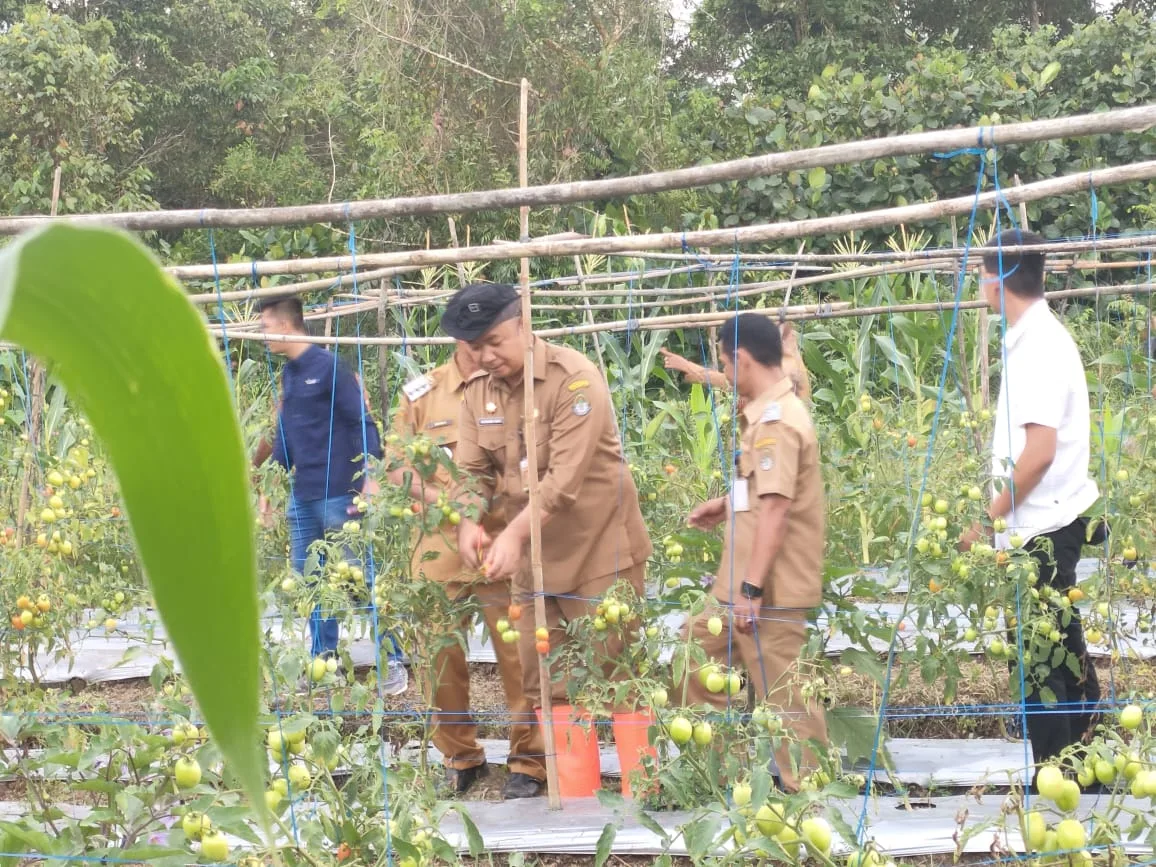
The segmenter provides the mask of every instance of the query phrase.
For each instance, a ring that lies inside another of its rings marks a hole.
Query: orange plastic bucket
[[[614,713],[613,718],[614,736],[621,768],[622,792],[623,796],[628,798],[633,797],[630,781],[632,774],[641,768],[643,755],[657,756],[657,751],[649,742],[649,727],[654,723],[654,715],[650,710],[630,713]]]
[[[601,786],[600,751],[595,728],[588,713],[567,705],[554,705],[552,709],[552,724],[559,783],[559,796],[568,798],[593,797]],[[542,725],[542,709],[537,708],[538,723]]]

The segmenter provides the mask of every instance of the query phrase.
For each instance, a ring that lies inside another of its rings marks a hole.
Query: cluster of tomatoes
[[[498,637],[505,643],[512,644],[518,642],[519,632],[515,625],[523,614],[523,606],[514,602],[508,606],[506,618],[499,619],[495,624],[495,631]],[[539,655],[545,656],[550,652],[549,631],[544,627],[540,627],[535,630],[535,648]]]
[[[28,595],[21,595],[16,601],[17,611],[11,617],[11,626],[18,631],[22,631],[27,628],[40,629],[47,625],[47,617],[52,608],[52,604],[49,598],[42,594],[34,602]]]

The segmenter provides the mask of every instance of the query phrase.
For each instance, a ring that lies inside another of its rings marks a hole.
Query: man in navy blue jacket
[[[362,493],[370,493],[377,488],[367,474],[367,456],[382,457],[380,437],[357,376],[333,354],[320,346],[300,340],[269,341],[269,351],[287,357],[282,373],[281,399],[273,442],[263,441],[253,461],[258,466],[270,456],[293,475],[289,509],[292,567],[303,574],[310,546],[324,538],[327,532],[338,530],[357,512],[353,498]],[[298,297],[278,297],[261,304],[261,325],[268,334],[306,335],[302,303]],[[313,656],[331,657],[337,650],[340,624],[336,618],[324,618],[319,606],[311,613],[310,626]],[[390,658],[385,690],[391,694],[404,691],[409,677],[396,656],[396,644]]]

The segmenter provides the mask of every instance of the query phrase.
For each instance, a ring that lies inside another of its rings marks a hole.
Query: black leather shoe
[[[539,796],[544,786],[543,782],[523,773],[515,772],[510,774],[503,788],[502,796],[504,800],[528,798]]]
[[[488,765],[484,763],[480,765],[462,769],[447,768],[445,774],[446,783],[448,787],[454,794],[459,795],[466,793],[478,779],[485,776],[488,772]]]

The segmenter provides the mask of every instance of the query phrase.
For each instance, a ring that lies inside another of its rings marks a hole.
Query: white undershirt
[[[1088,391],[1085,371],[1075,341],[1042,298],[1027,308],[1016,323],[1006,332],[1004,366],[997,406],[992,447],[992,471],[995,478],[1007,481],[1026,444],[1025,425],[1036,424],[1057,430],[1056,457],[1036,488],[1007,515],[1008,533],[997,536],[997,545],[1005,547],[1007,536],[1014,532],[1026,539],[1067,526],[1089,509],[1099,497],[1097,485],[1089,475],[1091,426]]]

